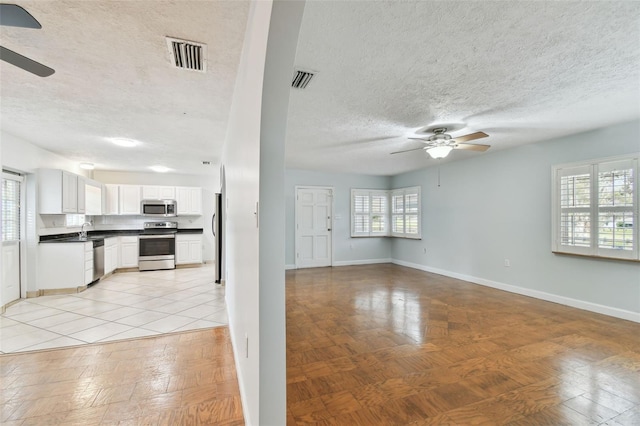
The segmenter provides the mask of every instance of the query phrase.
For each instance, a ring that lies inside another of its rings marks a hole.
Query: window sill
[[[572,256],[584,258],[588,258],[604,260],[611,260],[629,262],[636,263],[640,263],[640,259],[636,259],[616,257],[593,255],[582,254],[566,252],[556,251],[552,251],[553,254],[559,255]]]

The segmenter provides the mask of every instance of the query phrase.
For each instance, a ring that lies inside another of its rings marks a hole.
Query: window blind
[[[635,182],[638,171],[638,154],[610,159],[604,159],[553,168],[554,187],[553,214],[553,251],[606,257],[638,259],[638,244],[639,232],[637,226],[638,208],[638,193]]]
[[[2,241],[18,241],[20,238],[20,181],[2,177]]]

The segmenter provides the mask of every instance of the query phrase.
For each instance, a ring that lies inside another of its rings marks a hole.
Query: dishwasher
[[[92,282],[94,282],[100,278],[104,275],[104,239],[97,240],[93,240],[93,277]]]

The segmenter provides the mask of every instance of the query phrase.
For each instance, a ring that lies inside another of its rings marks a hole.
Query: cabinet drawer
[[[89,260],[85,260],[85,271],[89,271],[92,272],[93,268],[93,259],[87,259]]]
[[[88,284],[92,282],[93,276],[93,268],[91,267],[90,269],[86,270],[85,271],[85,276],[84,274],[85,279],[84,280],[84,284]]]

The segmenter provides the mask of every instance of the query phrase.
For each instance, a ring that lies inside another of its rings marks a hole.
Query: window
[[[352,214],[352,229],[351,236],[383,236],[388,235],[388,191],[372,190],[352,189],[352,204],[351,208]]]
[[[7,173],[3,173],[2,184],[2,241],[16,241],[20,239],[20,186],[22,178],[18,175],[14,175]]]
[[[553,171],[553,252],[560,252],[595,256],[638,260],[638,189],[634,183],[638,172],[638,155],[562,166],[554,166]]]
[[[391,235],[397,237],[412,238],[421,239],[420,218],[420,187],[412,187],[410,188],[404,188],[391,191],[392,209],[391,215],[392,217],[392,224]]]
[[[351,232],[351,237],[388,236],[420,239],[421,235],[420,228],[420,187],[412,187],[389,191],[382,190],[352,189],[351,196],[352,227]]]

